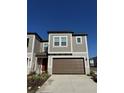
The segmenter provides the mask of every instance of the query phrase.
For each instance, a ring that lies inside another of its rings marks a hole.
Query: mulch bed
[[[33,73],[33,75],[31,72],[31,74],[27,76],[27,93],[35,93],[39,86],[40,88],[44,83],[44,82],[51,76],[46,73],[41,74],[37,74]]]

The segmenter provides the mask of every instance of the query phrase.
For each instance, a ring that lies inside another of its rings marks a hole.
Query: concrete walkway
[[[90,79],[91,78],[85,75],[52,75],[44,84],[36,93],[97,93],[97,84],[93,81]]]

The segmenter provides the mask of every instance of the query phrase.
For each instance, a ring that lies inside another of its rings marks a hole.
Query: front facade
[[[48,72],[50,74],[88,74],[90,73],[89,62],[88,50],[87,39],[87,34],[76,34],[72,32],[68,32],[60,31],[62,32],[49,31],[48,34],[48,41],[45,41],[40,38],[36,44],[37,39],[39,38],[33,38],[35,40],[29,42],[29,45],[32,45],[33,47],[34,48],[29,48],[27,56],[33,59],[31,61],[32,66],[29,66],[28,73],[34,71],[38,73],[42,73],[44,71]],[[32,36],[29,34],[28,33],[28,37],[39,37],[35,34],[31,34],[34,36]],[[31,41],[33,39],[31,38],[30,38]],[[34,41],[36,42],[34,43],[33,41]],[[30,54],[29,51],[29,50],[30,50]],[[30,49],[32,49],[31,51]],[[35,67],[34,65],[35,63]],[[37,51],[34,51],[35,50]]]

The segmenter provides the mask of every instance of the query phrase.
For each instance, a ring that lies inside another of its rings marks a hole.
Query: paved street
[[[93,81],[90,79],[91,78],[85,75],[52,75],[44,84],[36,93],[97,93],[97,84]]]

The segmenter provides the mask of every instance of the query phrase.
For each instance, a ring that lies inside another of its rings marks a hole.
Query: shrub
[[[36,72],[31,72],[31,73],[27,75],[30,76],[37,74],[36,73]]]
[[[94,71],[90,71],[90,74],[91,76],[95,74]]]
[[[27,90],[30,86],[32,88],[29,90],[36,89],[37,89],[39,85],[40,87],[49,77],[50,76],[46,73],[38,74],[33,74],[35,73],[28,75],[27,80]]]
[[[93,71],[91,71],[90,74],[91,75],[93,80],[96,82],[97,82],[97,74]]]

